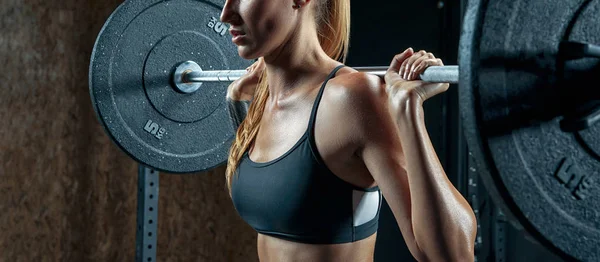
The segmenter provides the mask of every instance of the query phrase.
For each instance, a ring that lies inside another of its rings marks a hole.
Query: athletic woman
[[[242,218],[258,232],[257,245],[259,259],[264,262],[295,261],[372,261],[374,252],[382,196],[386,198],[411,253],[419,261],[474,261],[474,240],[476,233],[476,221],[472,209],[446,176],[428,136],[424,121],[423,101],[448,89],[448,83],[424,83],[417,78],[427,67],[444,64],[431,53],[409,49],[394,57],[384,79],[357,71],[343,64],[347,55],[350,29],[350,0],[226,0],[220,20],[229,24],[233,43],[243,59],[260,59],[247,69],[249,74],[230,84],[227,96],[234,125],[237,130],[235,139],[230,149],[226,173],[226,181],[235,208]]]

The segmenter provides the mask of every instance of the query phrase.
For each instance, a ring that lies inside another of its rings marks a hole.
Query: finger
[[[415,56],[418,56],[418,53],[413,53],[411,56],[404,60],[400,68],[400,72],[399,73],[402,78],[406,80],[407,80],[406,75],[406,70],[409,65],[409,59]]]
[[[420,79],[421,74],[423,74],[426,70],[429,67],[433,65],[435,60],[434,60],[429,59],[422,61],[420,65],[418,65],[415,69],[415,75],[419,77]]]
[[[439,66],[443,65],[440,59],[427,59],[423,61],[422,61],[420,65],[415,68],[415,76],[419,76],[425,72],[428,67],[435,66]]]
[[[402,79],[408,80],[409,70],[412,64],[412,61],[419,58],[425,52],[422,50],[420,51],[415,53],[410,57],[405,60],[402,66],[400,75],[404,78]]]
[[[264,68],[265,67],[264,62],[261,57],[255,63],[251,65],[249,73],[256,72],[262,72],[262,71]]]
[[[410,80],[414,80],[418,78],[418,74],[415,73],[417,67],[422,64],[422,62],[426,60],[435,58],[432,53],[427,53],[422,56],[418,58],[414,61],[409,69],[408,74],[408,79]]]
[[[420,75],[422,73],[428,68],[426,67],[437,66],[444,66],[444,65],[441,59],[437,58],[435,59],[431,59],[425,60],[426,64],[422,66],[423,67],[419,69],[416,71],[420,71],[418,74]]]
[[[262,58],[262,57],[255,63],[253,64],[255,64],[257,68],[263,68],[265,66],[265,62]]]
[[[390,83],[401,76],[399,74],[400,70],[400,67],[406,58],[410,57],[413,53],[413,52],[412,48],[409,48],[402,52],[403,53],[398,54],[393,58],[384,78],[386,83]]]
[[[429,58],[429,56],[423,56],[415,61],[411,69],[411,75],[408,77],[412,80],[417,79],[422,72],[428,67],[434,64],[435,58]]]
[[[408,76],[409,78],[410,69],[415,60],[421,57],[427,53],[421,49],[420,51],[414,54],[405,61],[406,63],[404,68],[404,72],[400,75],[402,75],[404,79],[409,80]]]
[[[404,60],[402,62],[400,66],[400,68],[398,72],[399,76],[403,78],[405,70],[407,64],[407,60],[411,57],[415,55],[415,54],[411,47],[411,50],[410,55],[406,56]]]
[[[254,62],[254,63],[247,67],[246,70],[247,71],[249,72],[253,70],[252,69],[256,66],[257,62]]]
[[[246,71],[251,72],[254,70],[259,62],[257,61],[253,63],[253,64],[246,68]]]
[[[413,53],[413,52],[412,48],[408,48],[401,53],[396,55],[393,59],[388,70],[388,71],[392,71],[396,73],[397,73],[400,71],[400,67],[406,58],[410,57]]]
[[[423,61],[427,61],[429,66],[442,66],[444,65],[441,59],[437,58],[428,58],[430,59],[426,59]]]
[[[261,70],[265,68],[265,63],[263,58],[261,57],[257,63],[256,64],[257,69]]]

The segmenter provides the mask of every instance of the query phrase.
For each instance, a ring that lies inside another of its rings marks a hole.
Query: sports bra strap
[[[330,79],[334,77],[339,70],[344,67],[346,66],[342,64],[338,66],[331,72],[327,78],[323,83],[315,100],[311,113],[309,121],[309,130],[311,134],[312,135],[314,131],[314,124],[318,107],[324,91],[324,88]]]

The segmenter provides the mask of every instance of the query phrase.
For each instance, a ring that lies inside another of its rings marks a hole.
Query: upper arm
[[[363,73],[354,73],[358,75],[348,78],[348,100],[346,104],[352,106],[354,129],[358,138],[358,148],[356,153],[363,161],[368,170],[378,185],[392,211],[406,243],[413,256],[418,259],[422,257],[421,252],[416,244],[411,221],[411,200],[405,160],[401,145],[397,126],[388,110],[387,103],[387,95],[382,80],[375,76],[370,76]]]

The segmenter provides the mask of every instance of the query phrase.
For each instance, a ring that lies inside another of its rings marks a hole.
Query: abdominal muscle
[[[373,260],[376,237],[376,233],[364,239],[352,243],[332,244],[323,244],[319,245],[294,242],[258,233],[257,244],[258,254],[260,262],[302,262],[306,261],[315,262],[372,262]]]

